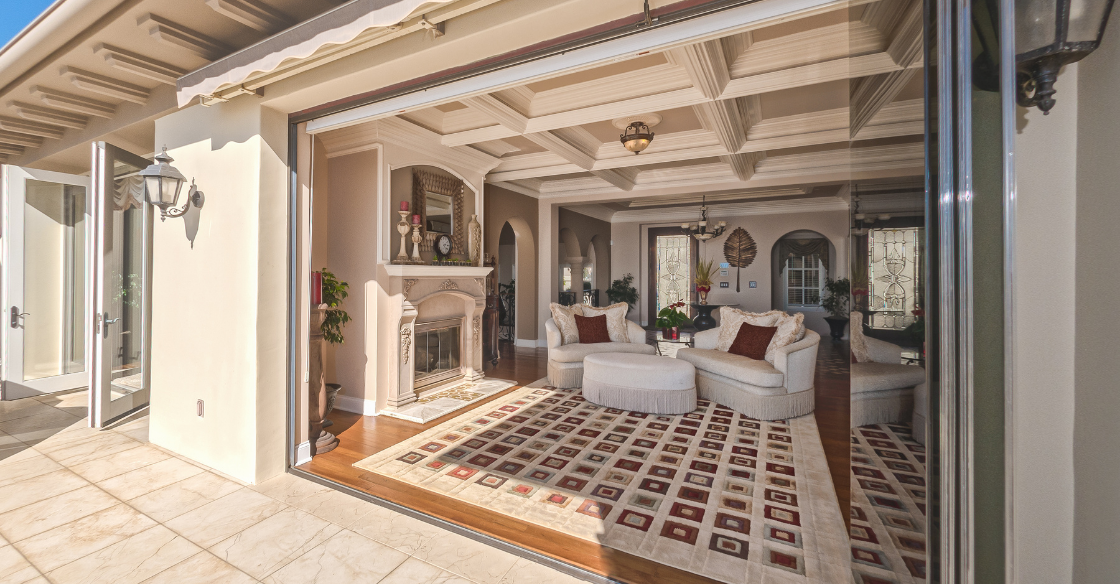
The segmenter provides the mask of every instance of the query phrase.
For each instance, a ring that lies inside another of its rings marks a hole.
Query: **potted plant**
[[[709,260],[705,261],[701,260],[697,262],[695,280],[696,288],[699,298],[699,304],[707,305],[707,298],[712,286],[712,276],[714,269],[714,260]]]
[[[324,318],[320,329],[326,342],[335,345],[341,344],[345,341],[341,330],[352,318],[340,307],[343,301],[348,295],[348,283],[337,279],[333,274],[325,268],[321,271],[322,289],[322,303],[327,307],[324,312]],[[335,383],[326,383],[326,405],[323,417],[323,426],[327,427],[334,423],[325,417],[333,410],[337,395],[342,391],[342,385]]]
[[[856,310],[866,313],[867,309],[867,299],[869,295],[869,280],[868,266],[858,261],[853,263],[851,275],[851,284],[850,284],[852,300]]]
[[[661,329],[664,337],[668,340],[677,340],[679,337],[679,327],[693,323],[684,311],[683,313],[680,309],[686,306],[685,302],[681,301],[665,307],[658,313],[655,326]]]
[[[631,273],[627,273],[623,278],[613,281],[611,287],[606,290],[606,294],[611,303],[619,303],[624,302],[628,304],[628,312],[639,299],[639,294],[637,289],[632,285],[634,277]]]
[[[830,315],[824,319],[829,323],[831,337],[835,340],[840,340],[843,336],[845,328],[849,321],[849,298],[851,283],[847,278],[835,279],[827,278],[825,285],[826,296],[821,301],[821,305]]]

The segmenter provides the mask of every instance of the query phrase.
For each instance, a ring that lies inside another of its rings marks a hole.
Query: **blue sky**
[[[48,7],[54,0],[0,0],[0,46],[6,45],[9,41]]]

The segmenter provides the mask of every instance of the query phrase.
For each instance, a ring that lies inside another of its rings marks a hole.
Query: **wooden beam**
[[[84,129],[89,121],[88,117],[64,111],[51,109],[32,105],[20,102],[10,102],[8,106],[13,108],[18,116],[27,120],[76,129]]]
[[[84,97],[39,86],[32,86],[30,92],[46,105],[96,117],[111,118],[115,115],[116,105]]]
[[[277,32],[294,24],[294,20],[282,12],[258,0],[206,0],[206,4],[218,13],[255,30],[265,33]]]
[[[213,38],[190,28],[154,14],[147,14],[138,19],[138,26],[147,26],[150,35],[163,44],[187,50],[209,61],[214,61],[233,52],[232,47]]]
[[[59,139],[65,134],[65,129],[61,127],[38,123],[14,118],[0,117],[0,130],[11,132],[36,136],[53,139]]]
[[[101,43],[94,48],[95,53],[103,56],[107,63],[117,69],[169,85],[175,85],[178,78],[184,76],[187,71],[167,63],[146,57],[106,43]]]
[[[69,79],[72,84],[81,89],[142,105],[146,103],[150,92],[147,88],[73,67],[67,66],[61,69],[61,74]]]

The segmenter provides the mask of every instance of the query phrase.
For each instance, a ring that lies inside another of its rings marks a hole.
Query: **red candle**
[[[416,214],[415,213],[412,217],[412,224],[415,225],[419,225],[420,223],[420,215]]]
[[[400,210],[403,211],[408,211],[409,209],[409,202],[407,201],[401,201],[400,204]]]
[[[311,273],[311,288],[310,293],[312,306],[317,306],[322,304],[322,273],[317,271]]]

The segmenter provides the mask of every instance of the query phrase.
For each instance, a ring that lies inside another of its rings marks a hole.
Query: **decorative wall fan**
[[[725,258],[729,265],[737,268],[736,281],[736,292],[740,291],[740,281],[739,277],[741,269],[749,266],[754,260],[757,254],[757,246],[755,241],[745,229],[738,227],[730,233],[724,245]]]

